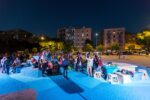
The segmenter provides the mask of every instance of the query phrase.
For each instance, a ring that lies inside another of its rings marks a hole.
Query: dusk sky
[[[34,33],[44,33],[50,36],[55,36],[55,34],[58,28],[63,27],[71,26],[80,27],[85,26],[93,28],[94,32],[99,32],[103,30],[104,28],[119,27],[125,27],[127,31],[132,32],[137,32],[144,28],[145,27],[150,25],[150,1],[148,0],[0,0],[0,30],[5,30],[17,28],[21,28]]]

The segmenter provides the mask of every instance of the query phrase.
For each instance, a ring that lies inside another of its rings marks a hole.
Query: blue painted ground
[[[37,95],[37,100],[150,100],[150,80],[140,81],[134,82],[130,84],[122,85],[113,85],[109,84],[103,80],[97,80],[93,78],[89,77],[84,74],[72,71],[71,70],[68,74],[69,76],[69,80],[64,79],[61,75],[49,77],[39,77],[41,78],[34,77],[30,77],[24,76],[21,74],[16,74],[8,76],[9,75],[4,75],[0,74],[0,94],[5,94],[21,90],[28,89],[30,88],[35,90]]]

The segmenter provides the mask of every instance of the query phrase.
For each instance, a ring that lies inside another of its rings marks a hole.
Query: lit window
[[[84,34],[82,34],[82,37],[84,37]]]

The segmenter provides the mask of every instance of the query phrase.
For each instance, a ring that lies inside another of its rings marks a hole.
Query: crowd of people
[[[16,68],[22,64],[20,63],[27,61],[25,60],[29,59],[29,55],[22,54],[16,53],[12,54],[4,54],[0,56],[0,69],[1,73],[3,73],[10,74],[10,70],[11,68],[11,72],[14,73],[16,72]]]
[[[103,65],[101,58],[95,53],[87,53],[84,55],[83,55],[80,53],[79,52],[75,54],[67,53],[51,53],[50,51],[46,50],[43,51],[38,53],[31,57],[28,55],[21,54],[13,55],[4,55],[0,57],[0,62],[1,72],[3,73],[10,74],[10,72],[14,73],[16,72],[16,68],[21,65],[22,62],[27,62],[25,61],[29,60],[31,61],[34,68],[40,68],[38,69],[42,71],[42,74],[43,76],[48,75],[52,75],[54,72],[58,74],[62,73],[65,78],[68,78],[67,74],[68,70],[68,66],[69,67],[72,69],[73,69],[78,72],[82,72],[86,71],[88,76],[90,76],[92,77],[95,71],[101,71],[101,68]],[[61,67],[63,70],[63,72],[60,71]],[[12,70],[9,69],[11,68]]]

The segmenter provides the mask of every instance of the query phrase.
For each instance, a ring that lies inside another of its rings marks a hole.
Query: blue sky
[[[16,28],[21,28],[34,33],[44,33],[52,37],[56,35],[56,32],[58,28],[68,26],[75,26],[79,27],[83,26],[92,27],[94,32],[99,32],[103,30],[104,28],[119,27],[125,27],[127,31],[132,32],[137,32],[139,31],[150,24],[150,1],[148,0],[0,0],[0,30],[6,30]]]

